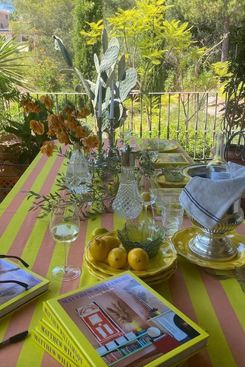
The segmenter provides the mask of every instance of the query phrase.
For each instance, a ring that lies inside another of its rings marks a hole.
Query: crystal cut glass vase
[[[65,184],[68,189],[73,193],[78,194],[82,194],[87,192],[88,185],[91,185],[92,176],[90,172],[87,160],[84,155],[79,145],[75,145],[69,161],[66,176]]]

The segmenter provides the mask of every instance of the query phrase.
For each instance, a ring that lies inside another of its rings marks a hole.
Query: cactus
[[[94,60],[95,68],[98,74],[96,83],[85,79],[76,67],[73,65],[71,57],[68,51],[59,37],[53,36],[57,46],[61,51],[64,59],[73,72],[75,72],[80,80],[81,84],[76,87],[76,91],[80,92],[84,89],[86,93],[92,102],[95,116],[97,115],[98,98],[99,90],[99,85],[101,82],[102,90],[102,131],[107,131],[110,123],[109,119],[109,115],[111,100],[111,81],[114,80],[114,115],[113,128],[115,129],[123,124],[127,116],[124,102],[128,96],[132,88],[136,85],[137,79],[137,72],[133,67],[125,71],[125,56],[123,55],[118,62],[120,48],[117,38],[112,37],[108,43],[107,31],[103,28],[102,37],[102,43],[103,53],[101,61],[100,63],[97,54],[94,55]],[[117,68],[117,73],[118,79],[116,82],[116,66]]]

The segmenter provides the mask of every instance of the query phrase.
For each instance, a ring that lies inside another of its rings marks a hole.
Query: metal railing
[[[160,138],[174,140],[178,142],[195,161],[204,161],[209,159],[214,141],[214,137],[216,130],[221,128],[224,120],[222,109],[224,107],[225,97],[216,92],[193,92],[159,93],[141,93],[135,90],[125,102],[128,112],[128,116],[123,126],[117,130],[117,132],[129,130],[135,135],[146,138],[147,137],[159,136]],[[51,98],[56,112],[60,111],[69,101],[77,108],[84,106],[88,99],[86,93],[59,93],[40,92],[31,94],[39,99],[41,95],[48,94]],[[91,123],[95,125],[95,119],[91,119]]]

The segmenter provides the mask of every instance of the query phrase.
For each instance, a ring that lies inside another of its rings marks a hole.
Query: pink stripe
[[[30,232],[25,229],[28,228],[33,228],[37,220],[38,211],[34,212],[30,212],[26,217],[24,221],[11,246],[9,253],[17,256],[21,256],[23,251],[23,243],[27,242],[29,237]],[[23,332],[24,329],[28,329],[37,301],[36,301],[27,306],[30,307],[29,313],[26,305],[21,312],[14,314],[8,326],[5,337],[7,337],[16,333],[16,325],[20,324]],[[38,255],[32,270],[45,277],[49,266],[50,260],[52,256],[53,251],[49,247],[44,245],[44,249],[45,253],[40,258],[40,260],[46,258],[45,264],[43,261],[38,262]],[[62,159],[57,159],[54,164],[43,187],[44,191],[43,193],[45,194],[49,193],[62,162]],[[48,238],[47,231],[44,237],[42,244],[48,243]],[[32,185],[35,180],[31,181],[29,176],[27,180]],[[22,315],[20,322],[16,322],[16,318],[20,317]],[[31,188],[27,184],[22,187]],[[8,225],[4,223],[4,229]],[[39,171],[40,170],[41,166],[38,165]],[[2,223],[4,218],[1,218]],[[42,162],[45,163],[46,159]],[[22,199],[18,202],[21,203]],[[34,170],[33,170],[31,174],[32,175]]]
[[[38,299],[28,304],[18,310],[18,312],[14,313],[9,324],[6,332],[3,339],[4,340],[12,336],[29,329],[30,323],[32,319],[34,312],[35,308],[37,305]],[[9,345],[5,348],[1,348],[0,359],[0,366],[16,366],[20,355],[23,344],[23,341],[22,341],[15,344]]]
[[[232,354],[235,360],[238,367],[245,367],[245,357],[244,353],[245,347],[245,334],[243,329],[222,286],[220,282],[205,274],[204,269],[200,268],[200,273],[202,277],[203,282],[209,295],[209,297],[225,336]],[[231,330],[235,330],[235,333],[231,332]],[[241,295],[242,298],[242,292]]]
[[[1,224],[4,223],[4,227],[2,225],[0,231],[5,229],[8,225],[12,218],[13,214],[16,210],[21,204],[25,198],[25,194],[20,191],[29,191],[32,186],[34,183],[39,173],[47,160],[47,156],[42,156],[42,157],[37,164],[32,170],[20,189],[8,207],[8,210],[5,210],[5,211],[1,217]],[[3,204],[1,205],[4,205],[4,201]]]
[[[104,227],[110,231],[114,230],[114,222],[113,215],[115,214],[111,213],[107,213],[101,217],[101,223],[102,227]]]
[[[178,267],[174,275],[170,278],[169,283],[170,290],[173,303],[180,311],[190,318],[194,322],[198,323],[194,309],[185,283],[183,275],[181,271],[180,267]],[[208,354],[207,350],[204,350],[195,355],[188,360],[188,365],[191,367],[211,367],[212,363]]]
[[[38,215],[40,211],[38,210],[34,212],[32,212],[32,211],[28,213],[21,227],[14,240],[8,253],[9,254],[15,255],[20,257],[23,251],[23,243],[27,242],[29,238],[30,232],[25,229],[28,228],[34,228],[35,225],[37,220],[41,220],[36,218]],[[40,192],[45,195],[49,193],[62,163],[62,159],[56,159],[56,160],[52,168],[49,173],[45,182]],[[3,218],[1,218],[1,222],[4,223],[4,228],[6,228],[8,224],[7,222],[5,225]],[[40,274],[43,275],[42,271]],[[31,206],[31,201],[30,204]]]

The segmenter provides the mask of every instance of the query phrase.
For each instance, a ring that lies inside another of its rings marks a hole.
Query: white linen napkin
[[[245,192],[245,166],[238,165],[229,161],[231,177],[230,179],[222,180],[213,180],[196,176],[191,179],[182,191],[180,197],[180,201],[186,212],[192,216],[195,220],[208,229],[212,229],[226,213],[229,208],[234,202],[242,197]]]

